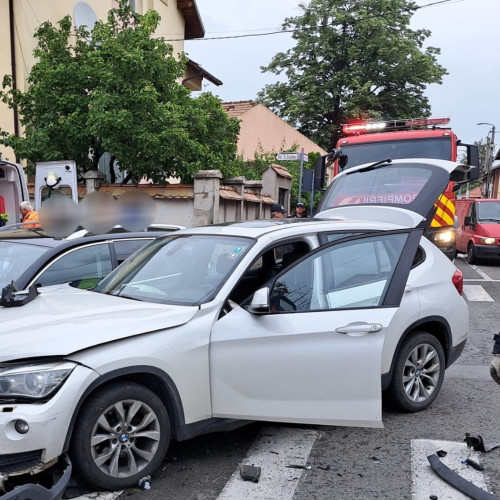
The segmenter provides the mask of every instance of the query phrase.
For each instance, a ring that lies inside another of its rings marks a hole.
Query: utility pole
[[[476,125],[489,125],[491,128],[487,136],[485,164],[486,170],[486,189],[485,193],[487,199],[492,197],[492,189],[491,180],[492,176],[491,172],[495,154],[495,125],[490,123],[481,122]]]

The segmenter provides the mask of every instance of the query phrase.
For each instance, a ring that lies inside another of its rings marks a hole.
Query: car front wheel
[[[70,453],[76,473],[83,479],[97,488],[113,490],[136,486],[141,478],[154,472],[161,464],[166,454],[170,439],[170,422],[166,408],[158,396],[147,388],[138,384],[125,381],[108,385],[89,397],[78,416],[72,438]]]
[[[403,342],[397,355],[392,378],[388,392],[390,403],[399,410],[410,412],[417,412],[426,409],[436,398],[442,385],[445,369],[444,353],[440,342],[433,336],[425,332],[415,332]]]

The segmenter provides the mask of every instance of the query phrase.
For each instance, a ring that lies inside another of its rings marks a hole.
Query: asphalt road
[[[466,297],[470,295],[470,335],[462,356],[447,372],[440,395],[428,410],[415,414],[399,414],[383,406],[384,429],[368,429],[316,426],[253,424],[229,433],[214,434],[172,445],[161,470],[152,478],[150,490],[130,490],[104,498],[114,498],[138,500],[235,500],[248,499],[309,500],[428,499],[434,494],[441,500],[467,498],[434,476],[424,457],[419,459],[419,449],[423,446],[433,452],[442,449],[449,452],[449,466],[465,477],[468,473],[484,479],[485,488],[500,497],[500,447],[488,453],[473,453],[464,443],[466,433],[481,436],[486,444],[500,441],[500,388],[489,377],[493,333],[500,331],[500,265],[484,263],[472,267],[459,257],[455,264],[464,272]],[[256,460],[264,446],[273,459],[263,465],[259,485],[239,480],[239,465]],[[484,465],[484,472],[477,472],[460,462],[470,456]],[[296,461],[310,469],[291,469],[286,466]]]

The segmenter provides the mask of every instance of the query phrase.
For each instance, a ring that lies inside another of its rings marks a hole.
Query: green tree
[[[208,92],[195,99],[188,90],[178,82],[184,75],[187,59],[183,56],[174,58],[172,45],[153,35],[161,18],[155,10],[142,15],[137,14],[122,0],[118,8],[110,11],[106,22],[99,21],[91,31],[81,26],[74,35],[70,16],[63,18],[56,27],[45,21],[36,31],[37,45],[34,53],[38,61],[31,70],[26,92],[13,89],[11,76],[4,77],[1,99],[11,107],[18,107],[25,133],[23,138],[1,131],[0,143],[12,147],[18,157],[31,162],[67,159],[75,160],[81,172],[96,168],[100,157],[107,150],[132,180],[140,180],[144,175],[158,183],[171,176],[179,176],[186,182],[192,182],[191,174],[202,169],[220,169],[224,176],[235,174],[239,121],[229,118],[222,108],[220,100]]]
[[[262,148],[255,152],[253,160],[244,162],[241,157],[240,175],[244,176],[248,179],[258,180],[262,178],[262,172],[271,165],[276,164],[285,167],[292,176],[290,196],[292,205],[298,202],[298,197],[300,178],[300,161],[280,161],[276,160],[276,152],[266,152]],[[321,154],[312,152],[308,154],[308,162],[303,162],[303,170],[314,169],[315,161]],[[311,193],[302,191],[301,196],[301,200],[309,206],[311,202]],[[290,147],[284,147],[284,143],[281,149],[292,152],[298,151],[297,144]],[[314,204],[315,207],[323,193],[316,193]]]
[[[259,101],[324,148],[331,151],[340,136],[340,125],[349,119],[372,118],[404,118],[429,116],[430,106],[424,92],[427,84],[441,83],[446,70],[437,63],[436,57],[441,51],[433,47],[423,48],[424,41],[431,33],[427,30],[413,30],[409,28],[410,19],[417,6],[412,0],[312,0],[307,4],[301,4],[302,15],[286,19],[282,30],[293,30],[294,47],[286,52],[276,54],[268,66],[262,67],[262,71],[286,76],[285,81],[267,85],[258,95]]]

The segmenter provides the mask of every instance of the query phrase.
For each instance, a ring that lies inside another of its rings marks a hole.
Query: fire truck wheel
[[[442,345],[436,337],[424,331],[414,331],[402,344],[396,357],[392,379],[388,391],[388,402],[396,409],[406,412],[417,412],[426,409],[434,400],[440,391],[444,377],[445,367],[445,359]]]
[[[469,243],[467,250],[467,261],[469,264],[473,264],[477,262],[477,259],[475,255],[475,251],[473,243]]]

